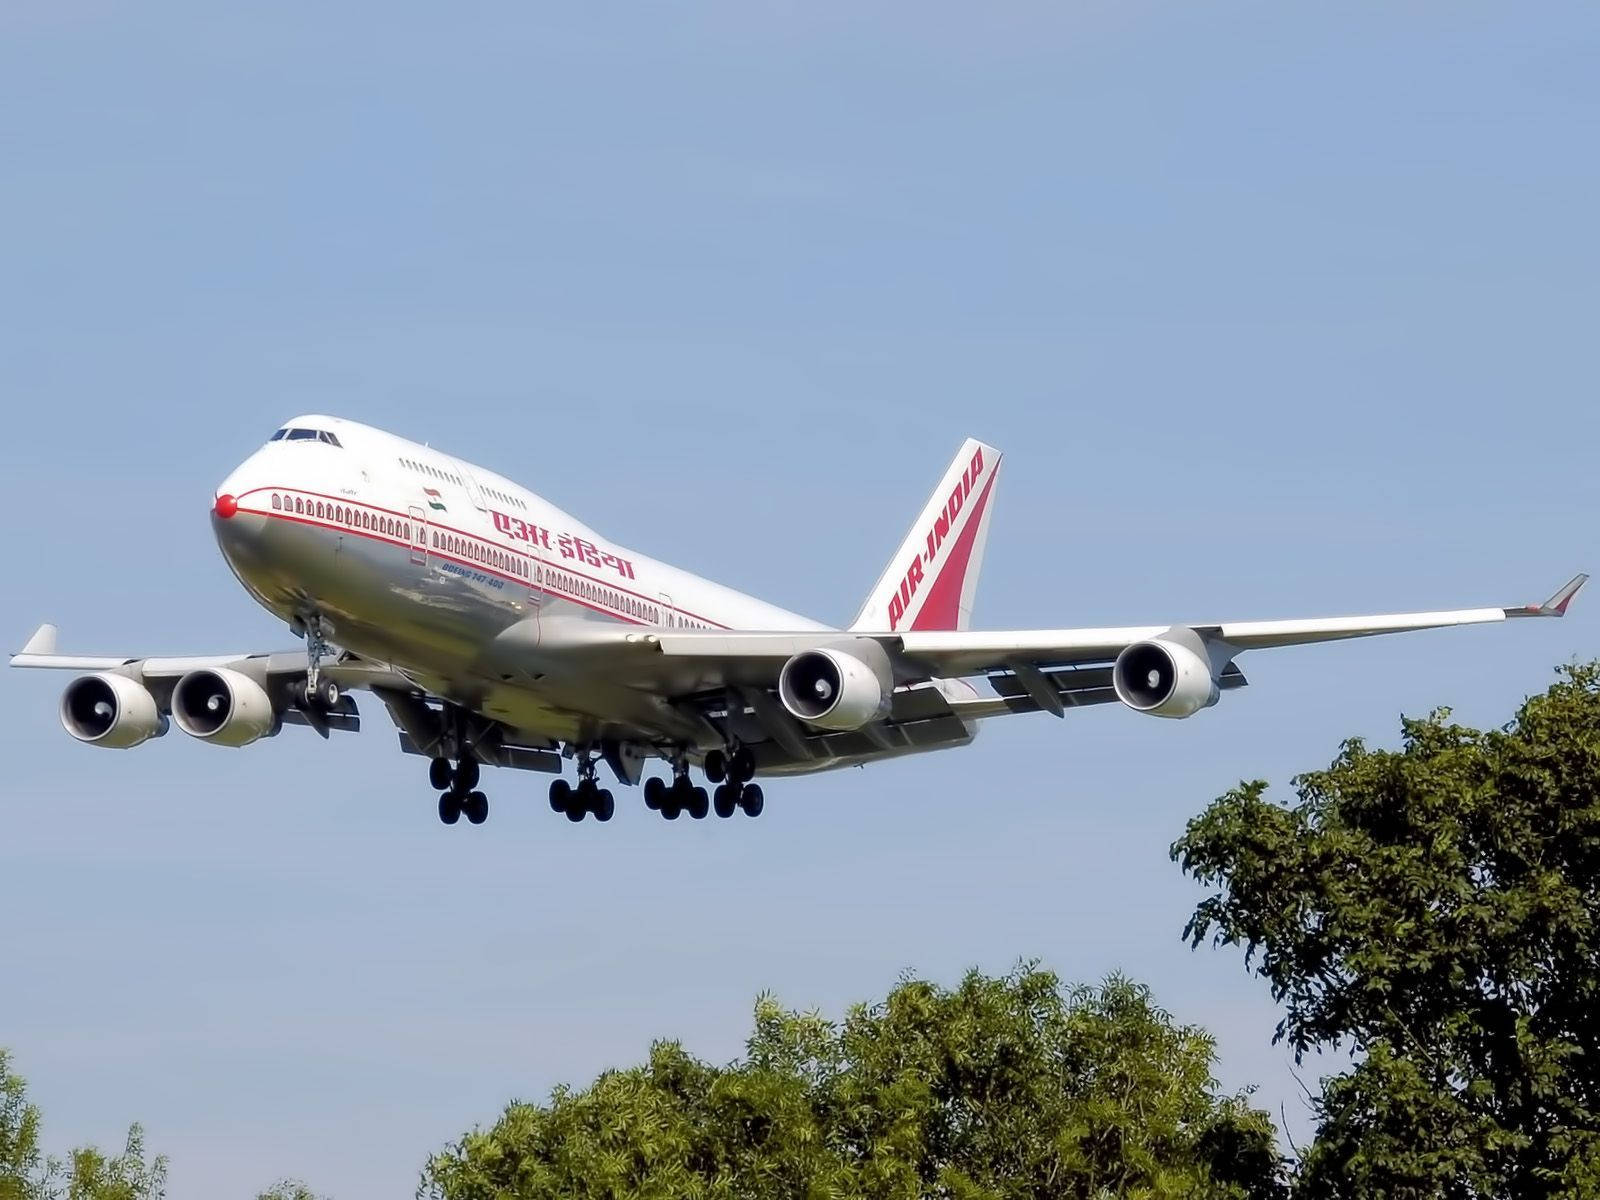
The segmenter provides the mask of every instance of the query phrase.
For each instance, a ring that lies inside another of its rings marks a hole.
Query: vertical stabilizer
[[[969,438],[951,463],[937,487],[868,596],[851,629],[872,631],[955,630],[968,628],[992,510],[993,492],[1002,457],[995,448]]]

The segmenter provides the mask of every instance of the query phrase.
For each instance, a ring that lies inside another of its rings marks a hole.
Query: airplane
[[[548,804],[572,821],[612,819],[616,800],[599,779],[600,764],[667,820],[761,814],[766,797],[757,781],[968,745],[988,718],[1117,702],[1149,717],[1189,718],[1247,682],[1235,661],[1244,651],[1517,618],[1562,616],[1588,577],[1580,573],[1542,604],[1353,617],[987,632],[969,628],[1002,457],[992,445],[966,440],[847,628],[830,627],[619,546],[512,480],[414,441],[339,417],[308,415],[290,420],[214,489],[209,518],[223,558],[246,591],[305,641],[303,650],[190,657],[87,656],[58,653],[56,627],[43,624],[10,665],[83,671],[61,695],[60,722],[73,738],[90,745],[127,750],[177,728],[211,746],[242,747],[296,724],[323,736],[361,728],[353,691],[369,691],[388,711],[403,751],[427,758],[441,822],[483,824],[489,812],[479,773],[484,765],[554,774]],[[653,759],[665,760],[671,779],[644,772]],[[575,765],[576,785],[562,776],[567,759]],[[697,767],[714,792],[692,781]]]

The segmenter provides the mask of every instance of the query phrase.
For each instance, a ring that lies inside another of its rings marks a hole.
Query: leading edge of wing
[[[1182,626],[1239,650],[1280,647],[1366,636],[1501,621],[1515,617],[1562,617],[1588,576],[1580,573],[1540,604],[1340,617],[1207,623]],[[897,635],[906,656],[972,662],[1008,653],[1020,656],[1037,655],[1063,662],[1084,661],[1115,654],[1130,643],[1161,635],[1173,626],[1147,626],[1118,628],[1043,630],[983,633],[907,632]]]

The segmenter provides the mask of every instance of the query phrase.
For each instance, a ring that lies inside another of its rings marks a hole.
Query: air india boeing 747
[[[360,728],[353,691],[373,694],[395,724],[402,750],[428,758],[441,821],[483,823],[489,804],[479,785],[482,765],[552,773],[548,803],[571,821],[612,819],[614,795],[598,781],[600,765],[667,819],[761,813],[763,780],[969,744],[985,718],[1114,702],[1152,717],[1189,718],[1247,681],[1234,660],[1248,650],[1527,617],[1560,617],[1587,577],[1580,574],[1542,604],[1374,616],[981,632],[969,627],[1002,456],[990,445],[965,442],[847,629],[829,627],[619,546],[517,483],[428,447],[349,420],[309,415],[289,422],[220,484],[211,506],[211,524],[222,554],[244,588],[304,640],[303,651],[171,658],[59,654],[55,627],[42,625],[11,665],[79,670],[59,702],[64,729],[82,743],[125,750],[177,728],[212,746],[242,747],[298,724],[323,735]],[[645,772],[659,758],[670,777]],[[715,793],[692,780],[697,768]]]

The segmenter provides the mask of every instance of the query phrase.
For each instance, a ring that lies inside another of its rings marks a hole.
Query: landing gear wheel
[[[743,788],[739,803],[746,815],[753,818],[759,816],[764,808],[764,795],[759,784],[750,784]]]
[[[733,786],[724,783],[716,787],[713,797],[713,806],[718,818],[725,819],[731,817],[738,803],[738,794]]]
[[[312,705],[327,711],[333,710],[338,704],[342,695],[338,685],[329,679],[321,679],[314,685],[307,683],[306,698]]]
[[[658,777],[653,776],[645,780],[643,787],[645,804],[648,809],[656,811],[660,810],[667,791],[664,781]]]
[[[606,822],[612,819],[615,810],[614,797],[609,789],[600,789],[591,798],[591,811],[600,822]]]
[[[459,763],[455,772],[455,782],[459,790],[469,791],[475,788],[479,782],[480,774],[479,764],[475,758],[463,758]]]
[[[549,792],[549,803],[553,812],[560,813],[565,812],[571,803],[573,790],[570,784],[563,779],[558,779],[552,782]]]
[[[474,825],[482,825],[488,817],[488,799],[482,791],[472,791],[462,803],[462,807],[469,822]]]
[[[727,757],[721,750],[713,750],[706,754],[704,761],[704,769],[707,780],[713,784],[722,784],[727,776]]]
[[[689,805],[692,799],[692,792],[686,776],[678,776],[663,795],[659,809],[663,817],[669,820],[676,820]]]
[[[564,811],[567,818],[570,822],[577,823],[583,820],[587,811],[587,807],[580,795],[575,794]]]
[[[710,806],[708,795],[704,787],[695,787],[692,791],[690,801],[687,807],[690,814],[695,820],[702,820],[709,814]]]
[[[747,783],[754,777],[755,765],[752,753],[747,747],[740,747],[732,756],[728,765],[728,772],[729,778],[738,783]]]
[[[453,781],[453,774],[450,762],[442,757],[437,757],[430,762],[429,775],[430,785],[437,790],[443,791],[449,788]]]
[[[462,808],[461,801],[452,793],[446,792],[440,795],[438,803],[438,812],[441,822],[447,825],[453,825],[459,820],[462,814]]]

